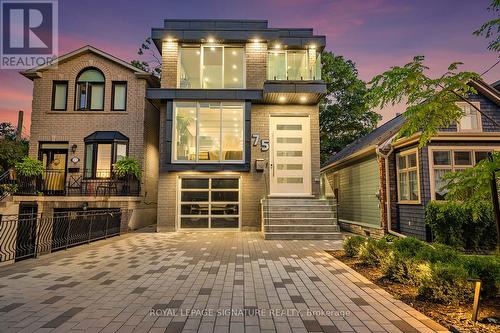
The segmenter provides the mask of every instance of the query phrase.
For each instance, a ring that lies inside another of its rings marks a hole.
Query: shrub
[[[347,238],[346,238],[343,243],[343,247],[346,255],[352,257],[357,257],[359,254],[361,245],[365,243],[366,239],[364,237],[360,236],[351,236]]]
[[[486,297],[492,297],[497,296],[500,286],[500,258],[497,256],[462,256],[462,264],[471,278],[478,278],[482,280],[481,294]]]
[[[380,265],[382,261],[386,258],[391,248],[389,244],[384,240],[379,240],[369,239],[361,245],[359,251],[359,257],[361,261],[365,264],[369,265],[374,266]]]
[[[426,209],[426,222],[431,228],[434,241],[455,247],[463,248],[469,250],[476,250],[481,248],[490,249],[496,245],[496,233],[494,215],[491,203],[485,201],[476,203],[473,205],[466,205],[456,202],[438,202],[434,201],[429,203]]]
[[[456,304],[461,301],[469,299],[472,294],[472,284],[467,280],[468,276],[467,270],[462,266],[454,264],[438,262],[432,265],[430,270],[430,274],[427,278],[423,279],[419,291],[419,296],[427,300],[434,302],[441,303]]]
[[[15,169],[18,175],[26,177],[34,177],[42,175],[44,169],[43,164],[41,161],[28,157],[24,157],[21,161],[15,164]]]
[[[113,172],[119,177],[133,176],[137,179],[140,179],[141,175],[141,171],[140,164],[135,158],[124,157],[118,161],[114,164],[113,165]]]

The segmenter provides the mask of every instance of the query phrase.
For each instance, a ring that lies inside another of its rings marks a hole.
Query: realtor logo
[[[57,54],[58,46],[58,41],[57,37],[58,29],[58,19],[57,0],[1,0],[0,5],[1,31],[1,57],[0,68],[5,69],[26,69],[46,64],[51,63]]]

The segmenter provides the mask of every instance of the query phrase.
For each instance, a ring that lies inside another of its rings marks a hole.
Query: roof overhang
[[[337,168],[343,165],[354,161],[365,157],[375,153],[376,151],[376,145],[370,145],[361,150],[358,151],[350,155],[345,158],[325,166],[320,169],[321,172],[323,172],[333,168]]]
[[[146,99],[163,101],[168,100],[251,100],[255,101],[262,100],[262,90],[254,89],[187,89],[165,88],[148,88],[146,94]]]
[[[265,81],[263,89],[263,102],[271,104],[281,104],[285,103],[290,104],[304,104],[313,105],[318,103],[326,94],[326,84],[322,81]]]

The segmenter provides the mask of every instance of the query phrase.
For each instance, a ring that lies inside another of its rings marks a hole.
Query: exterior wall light
[[[77,145],[75,144],[74,143],[71,147],[72,154],[73,153],[75,153],[77,148]]]

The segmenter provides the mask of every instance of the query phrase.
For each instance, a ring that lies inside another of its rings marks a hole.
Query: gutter
[[[394,149],[391,142],[396,135],[394,135],[386,141],[381,145],[377,145],[376,150],[377,155],[384,158],[385,166],[385,173],[386,197],[387,225],[387,229],[388,233],[396,236],[402,238],[406,238],[406,236],[397,232],[392,229],[392,219],[391,208],[390,193],[389,170],[389,165],[388,156],[392,153]],[[389,152],[385,154],[381,152],[380,148],[386,147],[388,145],[390,148]]]

